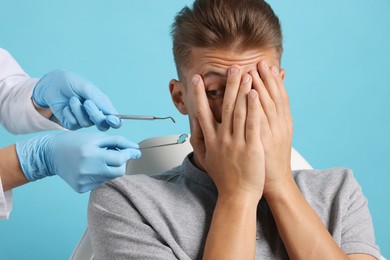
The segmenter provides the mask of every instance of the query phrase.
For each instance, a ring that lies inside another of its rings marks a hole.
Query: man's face
[[[192,75],[199,74],[203,79],[210,106],[216,120],[221,123],[221,114],[228,69],[234,65],[240,66],[243,74],[252,71],[257,71],[257,66],[260,61],[265,60],[271,66],[280,67],[279,60],[277,55],[274,49],[257,49],[240,52],[236,52],[228,50],[200,48],[193,48],[191,52],[191,64],[188,69],[183,72],[183,82],[172,80],[170,83],[170,88],[173,101],[181,113],[189,115],[190,119],[194,118],[194,99],[188,90],[191,86]],[[281,73],[285,73],[282,69]]]

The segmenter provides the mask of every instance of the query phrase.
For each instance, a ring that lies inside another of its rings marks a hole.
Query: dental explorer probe
[[[112,115],[117,117],[121,119],[139,120],[163,120],[168,119],[172,120],[173,123],[175,123],[175,122],[174,118],[169,116],[167,117],[162,117],[150,116],[138,115],[134,115],[116,114],[112,114]]]

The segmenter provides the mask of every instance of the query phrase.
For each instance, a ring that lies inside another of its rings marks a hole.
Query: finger
[[[100,131],[107,131],[110,127],[107,122],[106,119],[106,117],[98,108],[92,100],[86,100],[84,103],[84,107],[89,116],[90,119],[96,126]]]
[[[191,133],[190,142],[195,152],[199,158],[203,158],[205,155],[206,147],[205,149],[204,137],[197,118],[196,118],[192,120],[192,128]]]
[[[113,175],[113,177],[103,177],[102,175],[90,174],[92,175],[87,175],[83,177],[83,183],[78,185],[76,186],[78,187],[71,187],[76,191],[79,193],[84,193],[89,191],[95,188],[102,183],[124,175]]]
[[[252,89],[247,96],[248,102],[248,111],[245,128],[246,129],[245,134],[246,139],[247,143],[255,145],[259,143],[260,139],[260,135],[261,119],[261,107],[258,95],[256,90]]]
[[[91,190],[100,184],[113,178],[108,178],[101,175],[97,171],[92,174],[88,174],[81,176],[80,177],[75,183],[68,183],[76,192],[80,193],[84,193]]]
[[[262,143],[263,144],[269,140],[273,139],[272,138],[272,135],[271,126],[268,119],[260,100],[259,114],[260,112],[260,135]]]
[[[194,99],[195,112],[197,120],[198,120],[200,128],[204,137],[206,141],[209,140],[214,140],[216,133],[216,125],[217,123],[210,108],[210,107],[205,90],[204,84],[202,78],[198,75],[194,75],[192,79],[192,88],[191,88]]]
[[[69,103],[71,110],[71,111],[73,114],[78,123],[81,127],[88,127],[94,124],[93,123],[91,120],[90,120],[88,115],[80,101],[76,96],[70,98]]]
[[[105,114],[117,114],[117,111],[112,104],[109,98],[96,86],[92,83],[78,76],[79,78],[79,87],[75,90],[76,94],[80,95],[84,100],[92,100],[100,111],[101,111]]]
[[[77,120],[72,112],[70,107],[68,106],[66,106],[63,110],[63,119],[59,121],[63,124],[63,126],[66,128],[70,130],[76,130],[82,127],[78,124]]]
[[[263,82],[258,72],[256,71],[251,71],[250,74],[252,76],[253,84],[254,89],[257,91],[262,109],[264,114],[265,115],[267,120],[267,124],[268,124],[274,128],[275,128],[279,125],[279,121],[278,119],[275,105],[272,100],[266,88],[265,87]]]
[[[106,180],[111,180],[118,177],[124,176],[126,172],[126,164],[124,164],[118,167],[109,167],[109,172],[104,176],[108,179]]]
[[[230,68],[229,67],[227,81],[225,91],[222,108],[222,126],[226,130],[222,132],[225,134],[230,134],[233,130],[233,117],[237,96],[239,89],[241,78],[241,70],[239,66],[234,66]]]
[[[109,167],[110,171],[110,173],[106,175],[107,179],[110,180],[111,180],[118,177],[124,176],[126,172],[126,164],[124,164],[119,167]]]
[[[59,121],[62,122],[61,120],[64,120],[64,117],[63,112],[64,108],[68,105],[67,102],[57,102],[59,103],[54,103],[50,105],[50,108],[52,112]]]
[[[133,142],[122,136],[118,136],[120,135],[115,136],[105,135],[103,138],[99,139],[98,144],[98,146],[102,148],[115,149],[126,149],[128,148],[139,149],[139,145],[138,144]]]
[[[103,180],[104,181],[118,177],[125,175],[126,169],[126,163],[123,164],[119,166],[108,166],[103,169],[101,168],[99,168],[97,174],[96,172],[96,177],[94,174],[93,179],[94,179],[98,182]]]
[[[128,149],[116,150],[110,149],[106,150],[102,150],[102,155],[101,155],[105,162],[107,166],[118,167],[122,166],[122,165],[126,164],[127,161],[131,159],[137,159],[141,157],[141,153],[139,149],[131,148],[126,148]]]
[[[90,182],[87,184],[83,186],[78,189],[73,189],[77,192],[80,193],[84,193],[89,191],[97,187],[101,182],[97,182],[91,179],[90,178]]]
[[[103,113],[108,115],[111,114],[117,114],[117,111],[108,97],[103,93],[99,91],[100,93],[93,99],[92,99],[96,105]]]
[[[120,118],[116,116],[112,115],[108,115],[106,118],[106,121],[109,126],[116,129],[120,128],[122,126],[122,122]]]
[[[235,140],[245,140],[245,127],[247,116],[247,96],[249,92],[251,89],[251,76],[249,75],[243,75],[241,82],[241,85],[239,90],[235,107],[234,112],[233,126],[234,130],[233,131],[233,136],[238,139]]]
[[[279,71],[274,65],[271,70],[267,62],[263,60],[258,65],[258,69],[260,73],[261,79],[262,79],[267,90],[272,100],[275,105],[276,111],[279,116],[284,116],[285,111],[284,110],[284,105],[278,84],[276,80],[275,81],[275,76],[279,76]]]
[[[284,82],[281,76],[282,71],[284,75],[285,71],[282,69],[280,74],[277,76],[275,78],[278,83],[279,88],[282,98],[284,104],[284,108],[285,118],[290,120],[292,121],[291,113],[290,108],[290,103],[288,94],[286,89],[284,85]]]

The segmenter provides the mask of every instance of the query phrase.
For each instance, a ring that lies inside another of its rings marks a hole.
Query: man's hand
[[[255,197],[258,202],[262,195],[264,182],[264,158],[260,135],[261,108],[256,90],[251,90],[252,80],[248,74],[242,76],[240,67],[235,66],[229,69],[223,103],[222,114],[222,122],[218,123],[215,119],[211,110],[206,96],[204,84],[199,74],[193,77],[193,94],[195,102],[196,118],[191,119],[193,128],[191,142],[194,148],[196,158],[213,180],[218,189],[219,197],[223,196],[250,195]]]
[[[261,61],[257,67],[257,71],[251,71],[250,74],[253,78],[253,86],[259,94],[260,100],[265,116],[261,122],[261,141],[264,148],[265,160],[265,173],[264,196],[275,220],[279,234],[283,242],[288,254],[291,259],[347,259],[347,257],[336,243],[314,211],[303,197],[294,180],[291,171],[291,151],[293,127],[288,98],[279,70],[274,66],[270,68],[266,61]],[[299,239],[296,238],[299,233]]]
[[[270,68],[266,61],[261,61],[257,67],[258,71],[251,71],[250,74],[253,79],[253,87],[259,94],[260,102],[264,112],[260,123],[261,129],[261,142],[264,148],[265,160],[265,175],[264,194],[266,197],[269,192],[278,190],[286,182],[292,180],[291,169],[291,155],[293,126],[288,97],[279,69],[274,66]]]
[[[242,75],[240,67],[235,66],[229,69],[223,102],[221,122],[217,122],[211,110],[206,96],[204,84],[199,74],[193,77],[192,97],[195,102],[195,118],[192,118],[192,127],[191,143],[193,147],[197,164],[202,166],[213,180],[218,190],[218,197],[211,224],[207,237],[203,259],[254,259],[256,242],[256,216],[257,206],[263,192],[265,169],[263,149],[260,137],[260,123],[262,116],[260,102],[256,91],[252,89],[252,79],[248,74]]]
[[[40,79],[34,88],[32,96],[34,105],[38,106],[37,110],[39,111],[43,108],[50,108],[52,112],[59,121],[63,127],[73,130],[94,125],[101,131],[107,131],[110,127],[117,128],[121,127],[121,120],[112,114],[118,114],[108,97],[99,89],[94,85],[85,79],[71,72],[57,70],[47,74]]]

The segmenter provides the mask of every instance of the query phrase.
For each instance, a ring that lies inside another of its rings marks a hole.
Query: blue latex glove
[[[102,131],[107,131],[110,127],[117,128],[121,127],[121,120],[111,114],[117,114],[116,110],[107,96],[99,89],[94,85],[85,79],[71,72],[60,70],[56,70],[43,76],[34,87],[32,98],[36,105],[45,108],[50,108],[63,127],[71,130],[75,130],[84,127],[88,127],[95,124],[98,129]]]
[[[124,175],[127,160],[141,157],[138,145],[120,136],[109,136],[102,133],[68,132],[47,135],[17,142],[16,147],[17,154],[23,171],[28,180],[33,181],[47,176],[58,175],[63,179],[77,192],[82,193],[90,190],[102,182]]]

